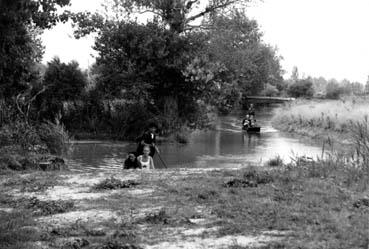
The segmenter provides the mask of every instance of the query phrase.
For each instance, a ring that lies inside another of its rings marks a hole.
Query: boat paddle
[[[167,168],[168,168],[166,164],[162,158],[157,147],[155,145],[155,149],[160,160],[166,169]]]

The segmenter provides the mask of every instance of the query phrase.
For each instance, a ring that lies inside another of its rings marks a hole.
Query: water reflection
[[[320,155],[321,149],[319,145],[311,144],[275,130],[271,127],[272,108],[266,108],[258,112],[258,121],[262,128],[261,134],[249,134],[241,129],[241,118],[244,114],[222,117],[219,119],[215,131],[198,131],[192,134],[189,143],[185,145],[170,143],[165,143],[160,145],[161,155],[169,167],[218,167],[222,168],[233,167],[240,167],[252,163],[262,163],[278,154],[287,162],[293,154],[302,155],[313,157]],[[68,161],[70,166],[75,170],[83,171],[90,170],[120,170],[127,152],[136,149],[136,144],[130,143],[96,142],[88,141],[86,142],[80,142],[74,145],[75,149]],[[155,165],[159,168],[164,166],[156,155],[154,158]]]

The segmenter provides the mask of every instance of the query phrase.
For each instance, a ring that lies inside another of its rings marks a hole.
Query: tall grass
[[[273,120],[273,124],[279,128],[287,130],[291,128],[317,128],[337,132],[343,133],[352,131],[351,127],[353,122],[360,122],[364,121],[365,117],[369,116],[369,98],[361,98],[359,99],[333,100],[323,101],[299,101],[291,103],[277,110],[276,114]]]

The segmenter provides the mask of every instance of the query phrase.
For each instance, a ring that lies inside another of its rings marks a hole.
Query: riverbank
[[[358,127],[362,125],[367,126],[367,118],[369,115],[369,99],[364,97],[360,98],[349,98],[341,100],[299,100],[288,104],[276,110],[276,113],[272,121],[273,126],[279,130],[305,136],[322,142],[323,143],[337,144],[336,149],[343,145],[344,146],[350,146],[356,142],[356,138]]]
[[[367,219],[369,212],[368,173],[364,174],[366,169],[358,167],[352,168],[341,167],[340,162],[315,162],[297,159],[292,165],[270,164],[275,167],[250,167],[243,169],[222,170],[218,169],[188,169],[156,170],[152,172],[138,171],[126,171],[107,173],[43,172],[30,172],[18,174],[11,172],[3,172],[0,177],[0,247],[5,249],[24,248],[94,248],[98,249],[139,248],[236,248],[366,248],[369,242],[367,237],[368,229]]]

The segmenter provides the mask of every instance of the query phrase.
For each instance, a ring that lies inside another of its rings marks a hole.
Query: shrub
[[[282,159],[279,155],[274,158],[269,159],[266,163],[267,166],[274,167],[283,166],[283,161]]]
[[[305,97],[310,98],[313,96],[314,92],[313,87],[313,83],[308,79],[301,79],[303,80],[299,80],[289,86],[287,91],[290,96],[298,98],[301,97]]]
[[[328,83],[326,87],[326,98],[331,99],[339,99],[340,96],[343,92],[343,88],[337,83],[333,81],[332,81]]]
[[[265,88],[261,93],[261,95],[272,97],[276,96],[280,93],[279,92],[276,86],[270,85],[272,84],[267,83]]]
[[[69,151],[70,147],[70,141],[69,136],[63,125],[57,124],[59,123],[55,124],[51,122],[47,122],[40,125],[38,129],[38,134],[42,143],[45,145],[50,153],[55,154],[61,155],[66,153]]]

